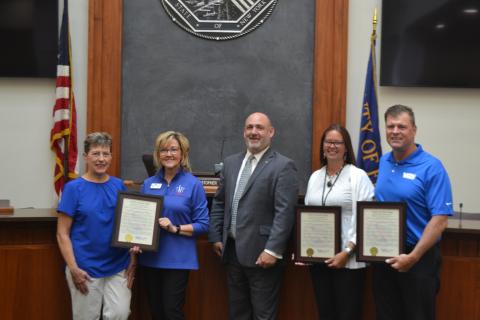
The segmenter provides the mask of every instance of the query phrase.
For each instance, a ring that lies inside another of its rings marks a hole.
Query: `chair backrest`
[[[142,160],[143,162],[148,175],[150,177],[156,174],[156,170],[153,159],[153,155],[151,154],[143,154],[142,156]]]

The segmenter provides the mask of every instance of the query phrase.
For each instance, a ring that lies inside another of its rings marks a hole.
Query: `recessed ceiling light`
[[[467,8],[462,11],[466,14],[476,14],[478,13],[478,9],[476,8]]]

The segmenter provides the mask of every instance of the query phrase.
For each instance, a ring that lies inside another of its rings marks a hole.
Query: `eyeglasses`
[[[103,155],[103,158],[109,158],[113,155],[109,152],[91,152],[93,153],[89,153],[88,155],[95,159],[98,159],[102,157]]]
[[[159,153],[161,154],[159,155],[167,155],[169,153],[173,155],[174,155],[178,154],[179,150],[179,148],[172,148],[168,149],[160,149]]]
[[[325,146],[333,145],[334,147],[338,147],[344,144],[344,142],[342,141],[333,141],[325,140],[324,143]]]

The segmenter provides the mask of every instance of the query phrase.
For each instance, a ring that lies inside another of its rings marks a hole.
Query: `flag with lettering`
[[[55,190],[58,196],[63,189],[64,184],[70,179],[77,177],[78,162],[77,141],[76,116],[76,112],[72,82],[71,57],[68,12],[68,0],[64,0],[64,4],[62,22],[60,36],[58,46],[58,56],[56,86],[56,101],[53,110],[53,118],[54,122],[50,136],[50,145],[52,150],[55,154],[54,181]]]
[[[359,143],[357,157],[357,166],[366,171],[373,184],[375,184],[378,176],[379,160],[382,155],[378,116],[377,83],[376,71],[375,50],[376,34],[375,29],[376,21],[374,21],[374,30],[371,37],[370,53],[365,83],[364,94],[361,117]]]

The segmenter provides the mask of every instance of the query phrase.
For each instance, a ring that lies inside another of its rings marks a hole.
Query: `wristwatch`
[[[180,226],[181,225],[176,225],[177,230],[176,230],[175,234],[180,234],[181,229]]]
[[[343,251],[346,252],[349,256],[353,251],[353,249],[351,247],[347,246],[346,246]]]

